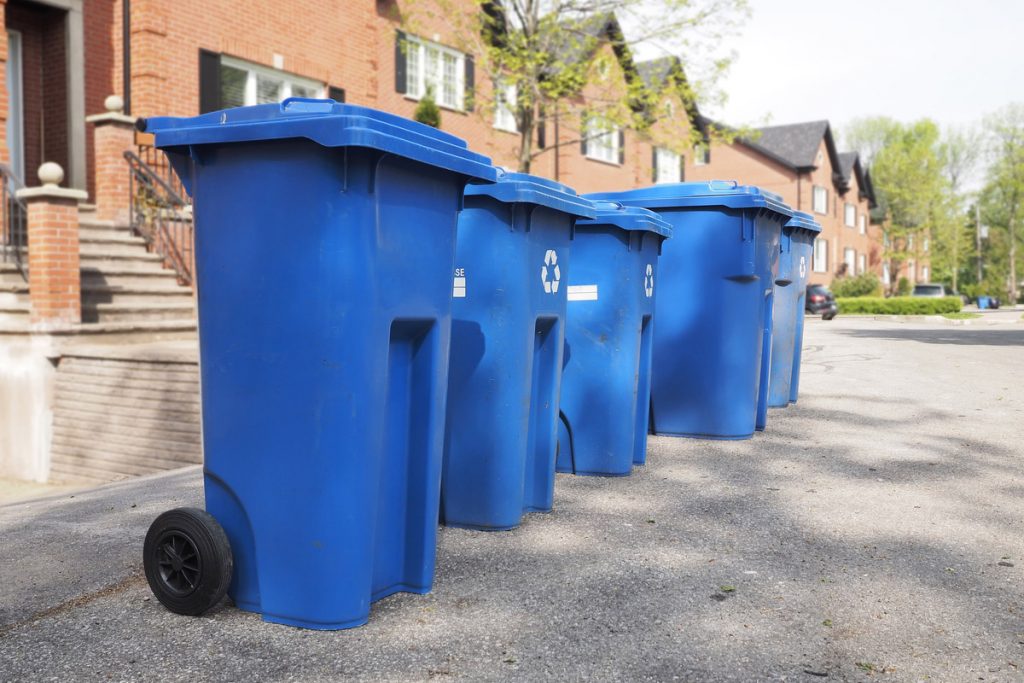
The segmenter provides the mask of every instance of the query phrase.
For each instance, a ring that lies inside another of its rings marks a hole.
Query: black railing
[[[23,187],[22,182],[6,164],[0,164],[0,205],[3,211],[2,223],[0,223],[0,261],[12,263],[16,266],[24,279],[28,281],[28,247],[27,208],[25,202],[16,196],[16,192]]]
[[[194,261],[193,241],[194,237],[193,223],[185,191],[163,153],[150,146],[140,146],[137,153],[128,150],[123,154],[129,165],[131,206],[130,217],[132,228],[147,241],[153,251],[162,257],[166,266],[174,268],[181,283],[189,285],[193,284]]]

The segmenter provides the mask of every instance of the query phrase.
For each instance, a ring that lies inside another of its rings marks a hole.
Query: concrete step
[[[26,281],[16,264],[5,262],[0,262],[0,283],[22,283]]]
[[[6,281],[0,282],[0,295],[7,294],[23,294],[27,295],[29,291],[28,283],[23,280],[16,280],[12,281]]]
[[[152,320],[195,320],[195,306],[190,302],[186,303],[128,305],[103,303],[82,307],[83,322],[108,322]]]
[[[118,226],[112,225],[90,226],[84,225],[80,223],[79,232],[79,237],[80,243],[86,241],[92,243],[107,240],[116,240],[121,237],[138,237],[130,226]]]
[[[143,250],[112,253],[103,250],[83,249],[80,253],[80,266],[99,269],[125,267],[135,267],[145,264],[156,264],[162,268],[163,259],[160,255]]]
[[[145,246],[146,242],[145,239],[128,230],[87,229],[83,231],[80,227],[79,241],[81,245],[138,245]]]
[[[11,322],[18,323],[27,321],[30,311],[30,305],[28,301],[19,301],[11,303],[6,303],[0,300],[0,322]]]
[[[95,257],[105,257],[109,258],[129,256],[144,254],[150,254],[143,239],[141,242],[100,242],[84,241],[80,243],[80,259],[82,256]]]
[[[164,268],[157,262],[146,262],[142,264],[135,264],[130,267],[121,265],[117,261],[97,267],[91,265],[81,268],[82,284],[108,285],[123,287],[177,284],[177,276],[175,272]]]
[[[97,304],[104,303],[128,305],[151,305],[161,303],[177,303],[192,302],[193,297],[191,288],[176,285],[170,286],[120,286],[102,285],[83,282],[81,291],[83,307],[93,307]]]

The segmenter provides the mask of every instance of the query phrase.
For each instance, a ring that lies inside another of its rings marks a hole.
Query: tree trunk
[[[520,133],[520,146],[518,164],[518,172],[525,173],[529,173],[531,168],[532,152],[532,147],[537,121],[534,108],[521,110],[520,115],[519,127]]]
[[[1016,220],[1015,211],[1012,211],[1008,222],[1009,242],[1009,260],[1010,288],[1010,306],[1016,305],[1018,298],[1018,281],[1016,267],[1016,243],[1015,226]]]

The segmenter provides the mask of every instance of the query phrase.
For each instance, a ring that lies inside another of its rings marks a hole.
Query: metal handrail
[[[28,281],[28,253],[27,206],[23,200],[17,197],[17,191],[25,187],[22,181],[7,164],[0,163],[0,206],[3,210],[2,229],[0,236],[0,261],[14,263],[23,278]]]
[[[139,155],[130,150],[124,152],[124,157],[129,164],[131,209],[130,214],[131,227],[163,258],[166,265],[174,268],[181,283],[189,285],[193,284],[194,261],[193,243],[194,233],[191,217],[186,210],[190,203],[184,198],[184,189],[161,152],[151,147],[139,147]]]

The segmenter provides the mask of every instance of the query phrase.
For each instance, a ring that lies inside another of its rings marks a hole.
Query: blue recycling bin
[[[366,623],[372,601],[400,591],[426,593],[433,580],[444,418],[447,383],[456,220],[467,180],[493,181],[498,173],[486,157],[470,152],[462,140],[418,123],[366,108],[294,97],[281,103],[240,108],[189,118],[153,118],[145,125],[166,152],[194,202],[206,508],[225,530],[235,560],[229,593],[238,607],[261,614],[264,620],[315,629],[343,629]]]
[[[767,413],[767,378],[770,347],[772,294],[777,270],[781,228],[793,213],[778,195],[732,181],[710,181],[660,185],[631,191],[586,195],[593,199],[609,199],[654,210],[673,226],[673,238],[665,242],[659,264],[660,288],[656,301],[652,379],[652,429],[656,434],[718,439],[742,439],[752,437],[760,413]]]
[[[507,173],[494,184],[471,184],[466,187],[464,208],[459,218],[453,294],[451,359],[441,498],[441,521],[447,525],[487,530],[506,530],[518,525],[524,512],[550,510],[552,506],[559,397],[566,313],[566,280],[569,275],[570,249],[576,218],[595,216],[593,205],[562,184],[525,174]]]
[[[623,476],[630,474],[633,465],[645,464],[648,423],[655,294],[662,241],[671,236],[671,226],[649,210],[608,202],[598,202],[598,215],[593,219],[577,221],[569,283],[565,352],[561,397],[561,419],[557,471],[586,475]]]
[[[979,310],[983,310],[992,308],[991,297],[986,295],[982,295],[977,297],[977,306]]]
[[[811,214],[797,211],[783,228],[780,249],[779,271],[776,281],[774,297],[772,343],[768,407],[784,407],[797,400],[800,371],[807,280],[813,251],[813,242],[822,229]]]

